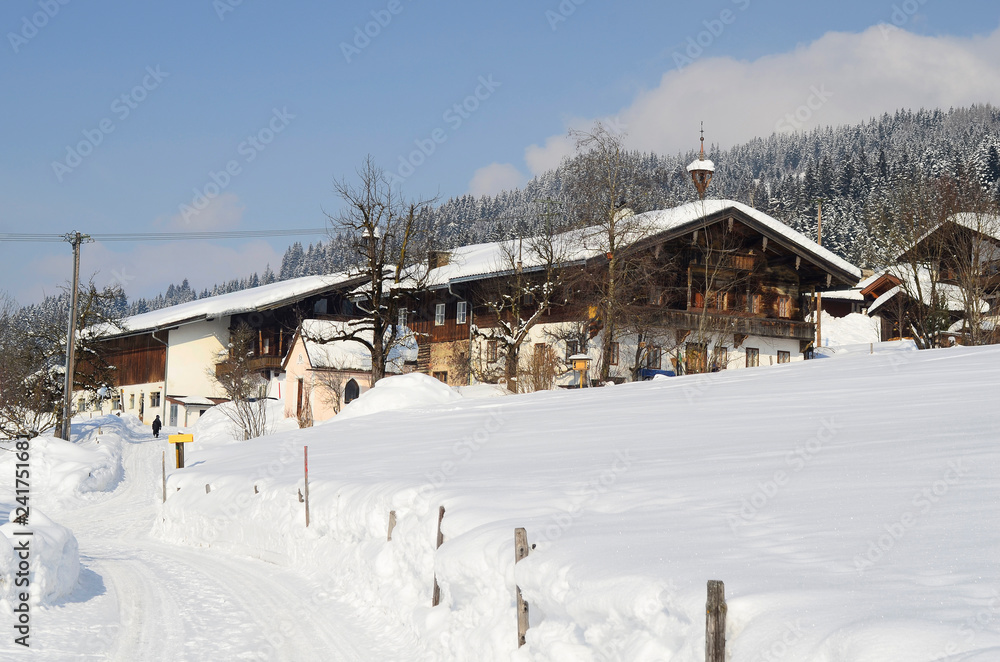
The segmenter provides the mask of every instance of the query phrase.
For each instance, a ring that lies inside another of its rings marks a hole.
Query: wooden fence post
[[[445,507],[440,505],[437,531],[436,548],[440,548],[443,543],[443,535],[441,529],[442,522],[445,512]],[[432,607],[438,605],[440,601],[440,589],[436,579],[436,572],[434,576],[432,603]]]
[[[387,536],[387,541],[391,541],[392,532],[396,524],[396,513],[393,509],[389,514],[389,518]]]
[[[716,580],[709,580],[707,587],[706,622],[706,662],[725,662],[725,634],[727,607],[725,600],[724,582]]]
[[[305,526],[308,528],[310,522],[309,499],[308,467],[308,447],[304,445],[304,491],[305,513]]]
[[[516,609],[518,633],[518,647],[524,646],[526,640],[526,632],[529,626],[528,604],[523,600],[519,586],[515,585],[516,593]],[[528,556],[529,550],[528,542],[525,528],[515,528],[514,532],[515,564]]]

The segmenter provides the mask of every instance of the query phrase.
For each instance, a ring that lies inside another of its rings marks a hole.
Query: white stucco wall
[[[726,369],[746,369],[746,348],[756,348],[759,353],[759,366],[778,365],[778,351],[788,351],[790,362],[805,360],[798,340],[753,336],[749,336],[736,348],[732,333],[718,339],[719,344],[727,348],[727,360]],[[557,357],[561,359],[566,356],[566,343],[556,339],[570,335],[577,325],[573,323],[543,324],[533,326],[522,346],[522,355],[529,356],[535,343],[546,343],[551,345]],[[638,341],[637,336],[629,334],[619,338],[619,363],[611,367],[610,373],[612,377],[630,380],[632,363]],[[684,361],[686,342],[674,349],[676,334],[674,329],[664,329],[659,332],[664,349],[661,358],[661,370],[674,370],[671,360],[680,354],[680,360]],[[585,352],[592,357],[591,375],[595,374],[600,358],[601,334],[589,340]],[[556,378],[557,386],[576,385],[580,379],[576,371],[568,370]],[[486,356],[486,340],[477,339],[473,356]],[[709,341],[708,353],[710,358],[715,350],[715,342]]]
[[[169,394],[175,396],[225,397],[223,391],[213,377],[215,361],[220,352],[226,349],[229,341],[229,316],[224,316],[217,319],[188,324],[169,331],[168,342],[166,376]]]

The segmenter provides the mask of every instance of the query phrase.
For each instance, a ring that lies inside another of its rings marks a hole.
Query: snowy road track
[[[308,579],[292,570],[254,559],[235,557],[213,549],[179,546],[151,539],[148,535],[158,514],[162,442],[126,443],[123,452],[124,479],[111,494],[96,495],[82,506],[58,514],[75,533],[79,542],[82,571],[81,585],[67,601],[38,615],[31,650],[12,647],[9,642],[0,642],[0,659],[107,660],[114,662],[201,660],[281,660],[288,661],[397,659],[396,651],[383,651],[387,643],[357,618],[349,607],[328,598],[317,598],[321,590]]]

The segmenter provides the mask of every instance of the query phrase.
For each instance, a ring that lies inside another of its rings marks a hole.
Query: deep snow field
[[[60,476],[89,474],[69,490],[37,479],[38,506],[50,489],[47,516],[72,530],[80,542],[80,579],[75,589],[38,607],[32,646],[60,651],[40,658],[140,659],[605,660],[704,660],[706,580],[724,580],[728,602],[727,649],[732,661],[917,661],[982,662],[1000,660],[1000,413],[1000,347],[907,351],[897,345],[882,353],[848,352],[813,361],[595,389],[510,396],[486,387],[454,391],[418,374],[390,379],[346,408],[355,413],[306,430],[284,430],[251,442],[232,441],[220,412],[214,410],[194,427],[185,470],[168,470],[167,501],[161,505],[160,458],[166,444],[127,422],[111,422],[122,472],[110,464],[103,485],[81,459]],[[531,607],[526,646],[516,648],[515,583]],[[131,614],[121,565],[143,576],[145,591]],[[525,527],[534,550],[514,568],[513,528]],[[94,433],[74,424],[95,468],[109,463],[97,454]],[[304,446],[308,446],[310,525],[302,502]],[[102,502],[129,523],[111,526],[93,514]],[[0,644],[3,660],[19,654],[9,626]],[[435,550],[439,506],[444,506],[443,545]],[[13,460],[1,458],[2,485],[9,486]],[[37,441],[32,461],[53,467]],[[435,575],[441,590],[441,605],[430,607]],[[386,541],[390,511],[396,511],[391,541]],[[183,573],[159,558],[176,559]]]

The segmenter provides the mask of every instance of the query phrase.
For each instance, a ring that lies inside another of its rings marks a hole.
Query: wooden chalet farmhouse
[[[135,415],[148,425],[157,414],[166,425],[190,425],[210,407],[226,399],[213,375],[219,355],[227,353],[232,331],[244,323],[257,334],[253,364],[269,382],[269,397],[282,398],[284,381],[283,361],[288,353],[299,321],[306,317],[334,312],[352,314],[351,305],[340,294],[358,282],[342,275],[326,275],[297,278],[237,292],[201,299],[127,318],[121,332],[104,341],[106,357],[117,369],[118,381],[115,395],[105,404],[107,408]]]
[[[928,307],[933,299],[946,317],[948,327],[939,340],[941,344],[972,342],[973,326],[981,330],[976,334],[978,342],[1000,342],[1000,320],[996,312],[1000,303],[1000,217],[988,214],[967,212],[953,215],[925,234],[911,247],[898,256],[894,265],[864,282],[862,292],[869,304],[868,313],[882,317],[882,340],[913,336],[910,318],[919,316],[914,309]]]
[[[811,309],[814,292],[855,286],[861,275],[859,269],[768,215],[740,203],[726,200],[704,200],[638,216],[636,225],[648,229],[640,239],[623,249],[642,261],[652,275],[632,307],[646,321],[643,330],[619,329],[611,358],[610,373],[615,382],[641,378],[660,372],[695,372],[799,361],[815,339],[815,325],[805,319]],[[513,245],[499,243],[468,246],[434,255],[429,288],[407,320],[419,343],[418,369],[453,385],[470,383],[490,372],[491,365],[503,360],[488,330],[497,324],[496,307],[487,304],[511,277]],[[531,328],[519,354],[524,373],[538,385],[539,376],[531,371],[541,364],[557,366],[550,376],[541,378],[542,385],[569,385],[578,380],[564,359],[582,350],[599,362],[602,327],[593,314],[591,293],[579,289],[572,274],[605,269],[609,258],[595,234],[583,230],[560,235],[567,257],[560,264],[565,285]],[[542,266],[523,256],[518,265],[525,278],[543,278]],[[527,320],[536,310],[528,299],[519,316]]]
[[[812,309],[813,292],[853,287],[861,277],[858,269],[768,215],[740,203],[723,200],[702,200],[671,209],[650,212],[633,217],[646,230],[619,250],[642,267],[644,277],[629,302],[629,313],[643,324],[621,325],[615,332],[608,374],[613,381],[640,380],[654,375],[750,367],[801,360],[814,340],[815,326],[805,318]],[[315,342],[326,334],[335,339],[345,324],[363,320],[363,278],[341,274],[305,277],[195,301],[131,317],[121,332],[105,341],[110,362],[118,368],[119,382],[109,408],[138,416],[146,424],[159,414],[166,425],[187,426],[225,397],[213,375],[235,329],[245,324],[257,333],[253,363],[269,383],[269,397],[285,401],[285,415],[317,422],[336,413],[325,387],[338,383],[340,405],[369,389],[370,356],[354,341]],[[595,311],[592,284],[607,267],[609,256],[597,233],[585,228],[555,236],[561,255],[554,270],[509,242],[472,245],[433,253],[427,262],[428,284],[412,295],[410,307],[398,311],[397,332],[408,336],[389,365],[391,373],[419,370],[452,385],[502,381],[511,390],[524,391],[580,384],[580,376],[565,359],[582,351],[599,366],[603,336],[608,330]],[[536,290],[551,278],[551,304],[543,309],[530,294],[520,294],[518,317],[531,322],[520,345],[512,384],[506,375],[495,299],[509,295],[511,279],[524,281]]]

